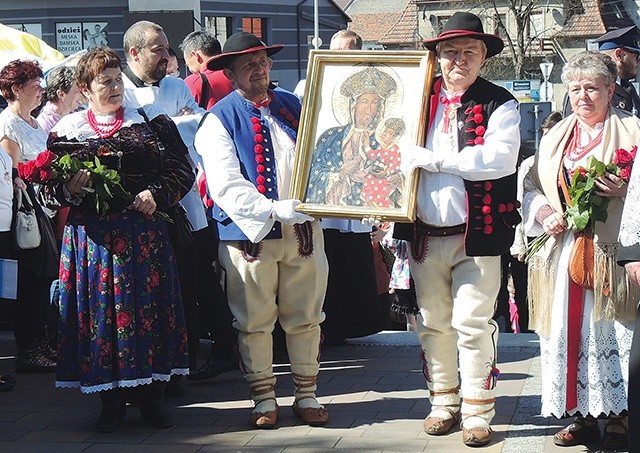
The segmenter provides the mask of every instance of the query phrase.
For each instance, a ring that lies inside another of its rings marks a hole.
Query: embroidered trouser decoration
[[[250,241],[246,240],[244,241],[240,241],[239,245],[239,249],[242,251],[242,255],[244,259],[248,262],[255,262],[260,256],[262,248],[262,242],[254,243]]]
[[[313,253],[313,232],[311,222],[308,221],[301,224],[295,224],[294,227],[295,234],[298,244],[298,252],[300,256],[311,256]]]
[[[419,263],[423,263],[426,257],[428,249],[428,235],[416,229],[414,232],[414,241],[410,243],[410,247],[412,257],[415,262]]]

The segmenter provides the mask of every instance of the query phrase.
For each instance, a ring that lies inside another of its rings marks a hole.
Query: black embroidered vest
[[[515,226],[522,220],[517,210],[519,206],[516,195],[517,187],[517,171],[513,174],[499,179],[479,181],[464,180],[467,197],[467,226],[465,236],[465,248],[467,256],[497,256],[508,252],[513,242],[515,234]],[[468,145],[483,144],[489,118],[498,107],[515,98],[505,89],[497,86],[479,77],[474,84],[462,95],[461,104],[457,111],[458,141],[460,150]],[[414,242],[417,232],[414,224],[395,223],[394,237]],[[441,81],[436,81],[431,101],[431,112],[435,111]]]

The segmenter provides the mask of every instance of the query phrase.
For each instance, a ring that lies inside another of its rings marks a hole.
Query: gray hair
[[[68,93],[74,84],[75,82],[75,69],[72,67],[64,66],[60,66],[51,70],[46,76],[46,86],[45,97],[47,101],[55,102],[59,100],[58,90],[62,90],[64,93]]]
[[[189,55],[196,51],[200,51],[205,55],[211,57],[219,54],[222,52],[220,43],[211,32],[198,30],[190,33],[186,36],[180,46],[183,53]]]
[[[575,55],[569,59],[562,69],[561,79],[566,87],[570,82],[579,80],[583,78],[596,79],[600,79],[608,86],[615,84],[617,77],[617,68],[615,62],[607,55],[603,53],[594,51],[585,51]]]
[[[130,49],[134,48],[139,49],[143,48],[147,43],[147,39],[146,34],[147,30],[151,30],[159,32],[163,32],[163,28],[159,25],[150,21],[138,21],[129,27],[125,33],[123,38],[124,44],[124,50],[127,61],[130,61]]]

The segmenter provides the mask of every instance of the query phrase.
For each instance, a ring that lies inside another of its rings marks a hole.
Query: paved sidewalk
[[[94,429],[99,409],[99,398],[94,395],[82,395],[79,390],[54,389],[54,375],[17,375],[19,382],[13,391],[0,394],[0,452],[143,452],[171,451],[176,453],[205,452],[288,452],[312,453],[339,450],[353,452],[439,452],[454,453],[474,450],[463,445],[459,428],[446,436],[432,437],[423,432],[422,423],[429,407],[416,338],[412,332],[385,332],[365,338],[349,340],[349,345],[323,350],[319,380],[319,398],[330,410],[331,420],[324,428],[311,428],[300,423],[291,412],[293,384],[287,364],[276,365],[278,402],[281,408],[278,430],[263,431],[251,429],[248,424],[248,389],[239,371],[227,373],[210,382],[198,384],[186,384],[187,393],[181,397],[169,399],[168,403],[176,421],[176,427],[166,430],[152,430],[144,423],[135,407],[129,407],[125,423],[115,434],[98,434]],[[561,448],[553,446],[552,437],[566,422],[539,417],[541,378],[538,340],[535,334],[504,334],[500,336],[498,360],[501,373],[497,389],[497,412],[493,425],[495,431],[492,443],[487,447],[474,451],[516,453],[597,451],[578,447]],[[0,332],[0,374],[13,373],[13,335],[8,332]]]

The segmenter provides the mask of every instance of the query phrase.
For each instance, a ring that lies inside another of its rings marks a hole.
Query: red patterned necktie
[[[454,118],[456,109],[461,105],[461,96],[458,95],[451,98],[447,98],[446,96],[440,96],[440,103],[444,104],[443,123],[443,132],[449,132],[450,125],[450,121]]]

